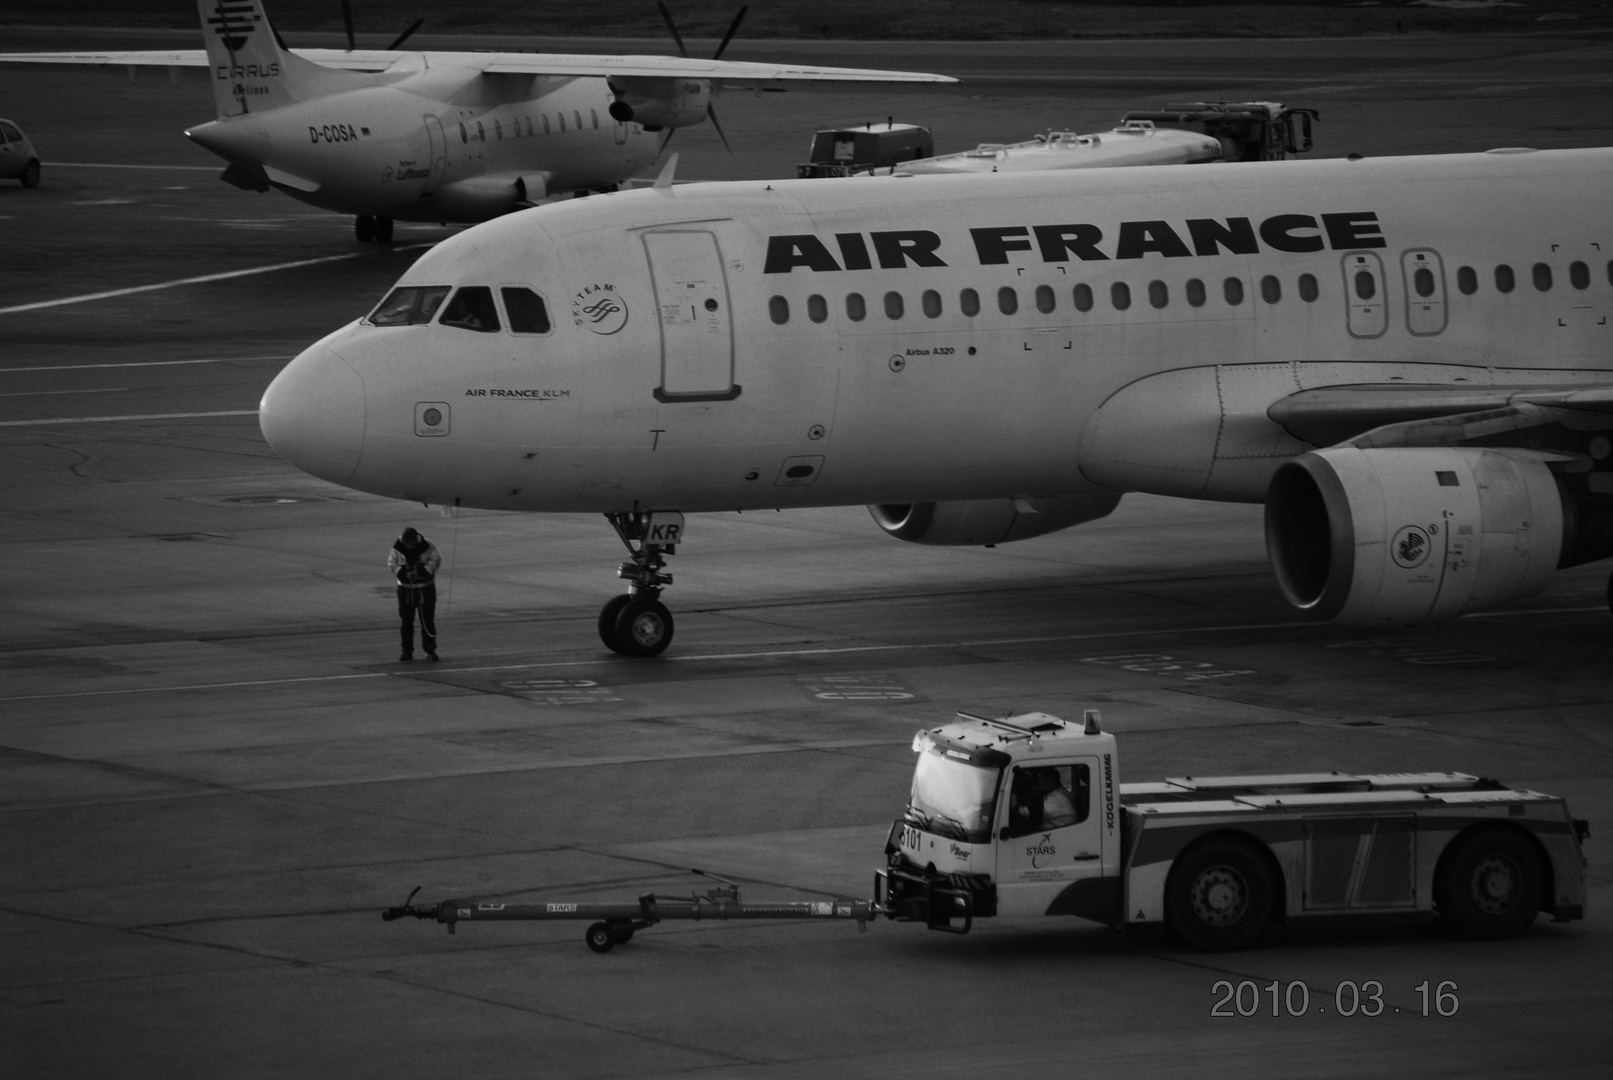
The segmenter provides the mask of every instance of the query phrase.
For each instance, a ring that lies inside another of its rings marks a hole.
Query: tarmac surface
[[[1283,604],[1266,567],[1259,509],[1129,496],[1110,519],[1000,549],[931,550],[884,538],[861,509],[693,517],[672,567],[677,639],[663,659],[633,662],[605,651],[593,626],[621,548],[598,518],[467,512],[455,518],[327,485],[293,470],[264,445],[252,414],[264,385],[297,350],[366,310],[442,228],[401,224],[391,248],[356,244],[346,219],[218,183],[219,164],[179,134],[212,114],[204,83],[93,70],[0,68],[0,114],[22,123],[47,161],[39,190],[0,183],[0,1041],[2,1077],[766,1077],[1607,1075],[1613,1010],[1613,676],[1606,562],[1557,574],[1544,594],[1501,612],[1413,630],[1369,632],[1303,622]],[[420,898],[614,900],[705,891],[692,866],[741,882],[746,899],[867,896],[887,828],[906,800],[913,732],[967,711],[1043,710],[1073,718],[1095,706],[1120,737],[1122,779],[1238,772],[1463,770],[1562,795],[1591,823],[1588,918],[1499,943],[1468,944],[1435,927],[1272,930],[1245,953],[1206,956],[1072,919],[982,921],[962,939],[908,925],[663,923],[603,957],[584,948],[581,923],[434,925],[377,918],[419,884]],[[969,77],[951,90],[723,95],[718,104],[735,156],[706,128],[677,134],[684,178],[791,175],[813,129],[887,115],[932,126],[940,153],[1063,127],[1092,132],[1164,101],[1255,98],[1321,108],[1320,155],[1613,143],[1613,45],[1571,38],[1406,38],[1342,41],[916,45],[900,64]],[[410,523],[441,548],[440,665],[399,665],[387,546]],[[1306,987],[1305,1015],[1212,1017],[1221,981]],[[889,46],[764,44],[733,53],[894,65]],[[1382,1011],[1339,1016],[1349,984],[1381,984]],[[7,34],[0,49],[78,47],[81,37]],[[310,265],[90,299],[92,295],[310,260]],[[1421,1010],[1423,983],[1454,983],[1455,1014]]]

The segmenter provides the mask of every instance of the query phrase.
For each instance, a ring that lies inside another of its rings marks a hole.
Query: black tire
[[[393,240],[394,226],[394,219],[390,217],[379,216],[374,219],[373,240],[377,243],[389,243]]]
[[[1179,858],[1169,877],[1166,900],[1167,916],[1171,929],[1186,943],[1201,950],[1220,951],[1242,948],[1258,935],[1270,918],[1276,892],[1269,867],[1259,851],[1249,842],[1229,839],[1204,843]]]
[[[22,187],[32,189],[39,185],[41,173],[41,167],[38,159],[32,159],[19,177]]]
[[[666,607],[657,601],[636,598],[622,608],[616,619],[615,630],[618,650],[626,655],[638,657],[652,657],[664,652],[673,638],[674,622],[671,614]]]
[[[371,242],[374,238],[375,222],[373,216],[360,214],[354,217],[354,236],[360,242]]]
[[[598,619],[598,630],[601,641],[614,652],[622,652],[616,634],[616,620],[622,610],[632,599],[631,594],[621,594],[611,599],[602,609]]]
[[[1539,852],[1529,838],[1515,828],[1486,826],[1470,830],[1454,840],[1443,861],[1444,868],[1435,893],[1441,916],[1458,935],[1487,941],[1519,935],[1533,923],[1542,902],[1545,875]]]
[[[617,943],[617,939],[610,926],[603,922],[597,922],[589,926],[585,934],[585,941],[588,947],[593,951],[601,954],[609,952]]]

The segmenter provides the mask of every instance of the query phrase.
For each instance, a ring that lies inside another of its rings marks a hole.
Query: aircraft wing
[[[330,68],[375,72],[387,70],[400,61],[476,69],[488,73],[583,77],[695,78],[737,82],[832,81],[899,83],[955,83],[957,79],[937,74],[889,70],[729,61],[654,55],[633,56],[578,54],[312,49],[293,49],[295,55]],[[0,54],[0,62],[74,64],[113,66],[206,67],[209,63],[204,50],[169,50]]]
[[[1613,383],[1466,386],[1442,385],[1343,385],[1301,391],[1276,402],[1267,412],[1268,417],[1297,438],[1316,446],[1328,446],[1347,440],[1369,439],[1373,445],[1451,445],[1573,413],[1613,414]]]

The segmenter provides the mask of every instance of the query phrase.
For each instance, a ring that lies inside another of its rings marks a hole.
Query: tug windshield
[[[989,842],[1001,769],[987,767],[949,756],[943,748],[930,748],[919,754],[906,817],[929,832],[973,843]]]

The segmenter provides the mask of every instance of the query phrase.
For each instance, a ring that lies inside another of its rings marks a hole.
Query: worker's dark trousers
[[[397,592],[401,629],[402,653],[412,655],[414,622],[417,608],[420,616],[422,650],[428,655],[436,653],[436,639],[434,618],[436,597],[435,584],[429,584],[418,588],[397,587]]]

